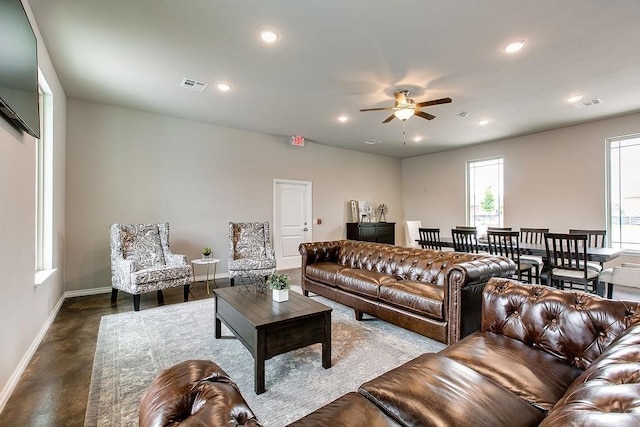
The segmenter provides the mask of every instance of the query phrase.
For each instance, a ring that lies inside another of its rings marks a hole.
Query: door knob
[[[306,227],[302,230],[304,231],[308,231],[308,228]]]

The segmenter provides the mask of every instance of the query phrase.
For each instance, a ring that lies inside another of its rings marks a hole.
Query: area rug
[[[246,400],[260,421],[266,426],[283,426],[311,412],[347,392],[357,390],[359,385],[425,352],[436,352],[444,348],[443,344],[377,319],[369,318],[359,322],[354,319],[353,310],[321,297],[313,297],[318,301],[333,308],[332,317],[332,368],[324,369],[321,365],[321,345],[317,344],[281,355],[266,361],[266,392],[260,395],[254,393],[254,362],[248,350],[223,326],[223,339],[214,340],[214,299],[209,299],[105,316],[101,319],[85,422],[85,426],[137,426],[139,401],[143,392],[159,371],[188,359],[209,359],[221,366],[237,384]]]

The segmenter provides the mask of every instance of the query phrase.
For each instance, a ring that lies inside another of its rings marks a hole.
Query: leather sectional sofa
[[[299,245],[299,251],[302,256],[301,285],[305,296],[312,292],[353,308],[357,319],[361,321],[363,312],[447,344],[455,343],[461,338],[479,329],[482,286],[492,277],[509,277],[514,274],[516,266],[510,259],[496,256],[440,251],[347,240],[306,243]]]
[[[482,307],[482,329],[435,354],[424,354],[360,386],[359,391],[349,393],[293,423],[290,427],[327,426],[373,427],[392,426],[509,426],[640,426],[640,303],[609,300],[590,294],[564,291],[538,285],[533,286],[506,279],[491,279],[484,289]]]

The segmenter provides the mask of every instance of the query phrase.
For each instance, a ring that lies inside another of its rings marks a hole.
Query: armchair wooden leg
[[[354,308],[355,315],[355,319],[358,321],[362,321],[363,317],[363,315],[362,311],[355,309]]]
[[[183,286],[184,290],[184,301],[186,302],[188,301],[188,297],[190,288],[190,284],[187,284]]]
[[[164,300],[163,291],[158,289],[157,294],[158,305],[164,305]]]
[[[140,294],[135,294],[133,295],[134,307],[134,311],[139,311],[140,309]]]
[[[234,285],[234,278],[230,278],[230,286],[233,287]]]
[[[111,297],[111,305],[117,305],[117,301],[118,289],[114,288],[112,288]]]

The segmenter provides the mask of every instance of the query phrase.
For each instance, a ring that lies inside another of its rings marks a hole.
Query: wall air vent
[[[580,102],[577,102],[573,104],[576,108],[581,109],[579,108],[587,107],[600,104],[604,102],[599,98],[594,99]]]
[[[180,86],[181,87],[189,89],[200,92],[205,92],[203,91],[207,88],[208,84],[192,79],[184,78],[181,83]]]

